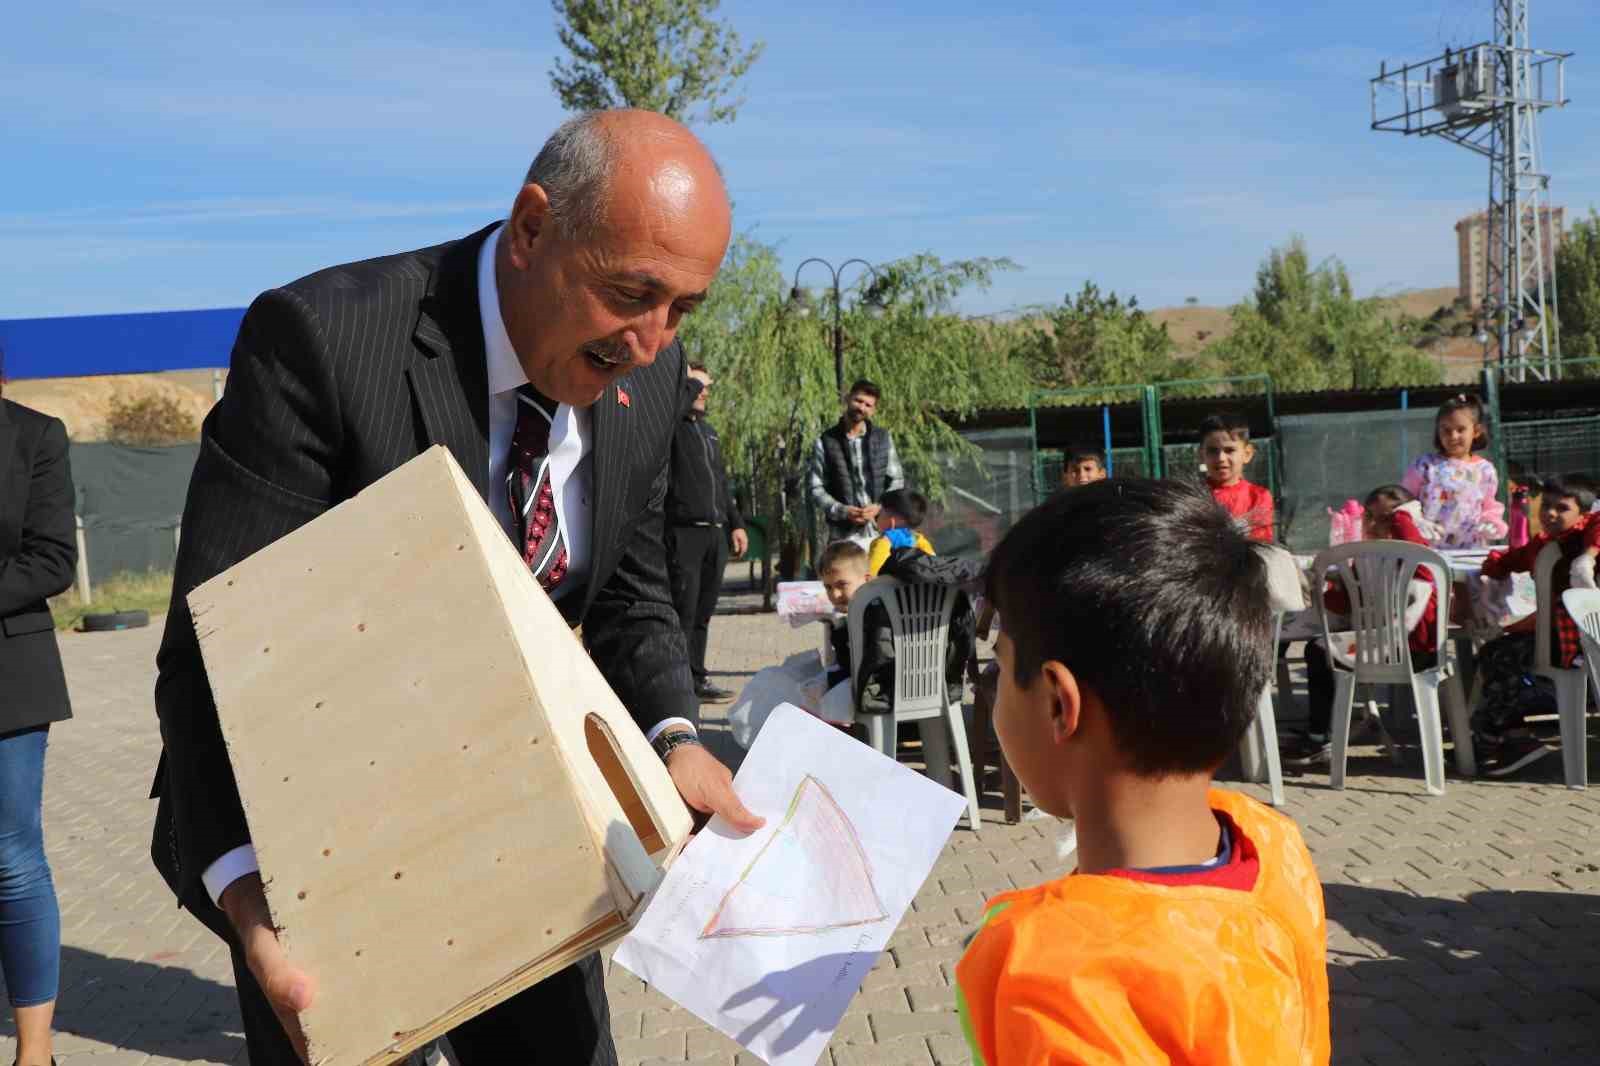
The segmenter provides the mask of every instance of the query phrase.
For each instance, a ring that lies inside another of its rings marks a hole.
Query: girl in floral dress
[[[1481,401],[1475,395],[1461,394],[1442,403],[1436,418],[1435,452],[1419,457],[1407,471],[1401,483],[1421,502],[1424,521],[1418,525],[1436,548],[1479,548],[1505,541],[1507,530],[1503,505],[1497,500],[1498,478],[1494,464],[1476,453],[1489,445]]]

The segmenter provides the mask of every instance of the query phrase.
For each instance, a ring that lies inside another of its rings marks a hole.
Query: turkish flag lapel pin
[[[616,403],[623,408],[631,408],[631,400],[627,391],[619,386],[617,389]]]

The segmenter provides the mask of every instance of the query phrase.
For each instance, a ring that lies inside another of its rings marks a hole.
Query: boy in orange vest
[[[1001,670],[993,720],[1006,756],[1037,806],[1076,823],[1078,869],[1067,877],[995,898],[957,969],[958,1003],[975,1062],[981,1066],[1037,1066],[1073,1063],[1326,1064],[1330,1054],[1325,922],[1321,886],[1306,847],[1292,821],[1238,793],[1212,788],[1211,777],[1249,727],[1274,656],[1265,558],[1202,488],[1174,481],[1127,480],[1090,484],[1056,496],[1017,523],[991,555],[985,590],[1003,622],[995,653]]]

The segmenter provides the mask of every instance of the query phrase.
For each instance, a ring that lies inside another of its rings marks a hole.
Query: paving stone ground
[[[1401,767],[1363,749],[1353,760],[1347,789],[1335,793],[1321,773],[1289,780],[1286,811],[1300,823],[1325,881],[1335,1056],[1337,1063],[1594,1063],[1600,1055],[1600,787],[1582,793],[1561,788],[1559,759],[1547,759],[1519,781],[1450,781],[1445,797],[1426,796],[1415,750]],[[67,1066],[245,1062],[227,954],[210,934],[176,909],[146,856],[153,803],[145,799],[159,743],[150,699],[159,626],[116,634],[64,634],[62,642],[77,718],[52,731],[45,810],[47,841],[63,910],[63,980],[58,1017],[58,1061]],[[827,1055],[833,1066],[947,1066],[968,1061],[952,1006],[951,969],[989,894],[1063,874],[1053,823],[1036,819],[1005,827],[991,795],[981,836],[960,826],[838,1031]],[[729,1041],[615,967],[609,976],[615,1035],[625,1065],[753,1063]],[[814,643],[814,629],[788,630],[742,589],[743,568],[736,566],[713,631],[710,661],[719,682],[736,689],[753,671]],[[9,1018],[0,1019],[0,1062],[14,1052]],[[714,743],[726,740],[711,716]]]

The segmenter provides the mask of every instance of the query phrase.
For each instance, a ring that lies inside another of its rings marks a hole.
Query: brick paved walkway
[[[1336,1063],[1592,1063],[1600,1054],[1600,789],[1575,793],[1559,787],[1559,760],[1550,759],[1520,782],[1451,782],[1445,798],[1425,796],[1418,759],[1396,769],[1370,751],[1354,761],[1347,791],[1329,791],[1321,774],[1290,782],[1287,809],[1302,825],[1326,884]],[[182,1062],[243,1063],[227,955],[207,932],[175,909],[146,856],[152,804],[144,799],[155,760],[156,732],[150,697],[158,628],[115,634],[62,636],[77,719],[53,731],[46,800],[48,845],[63,906],[64,949],[58,1060],[76,1066]],[[1062,873],[1051,823],[1031,820],[1007,828],[992,804],[981,839],[960,827],[845,1020],[829,1051],[834,1066],[965,1063],[950,992],[951,967],[988,894]],[[732,1044],[618,969],[610,979],[616,1034],[624,1064],[750,1062]],[[711,666],[733,688],[755,669],[811,644],[812,630],[789,631],[744,595],[731,595],[713,629]],[[0,1022],[0,1062],[14,1051],[6,1019]]]

